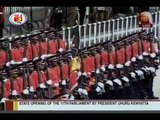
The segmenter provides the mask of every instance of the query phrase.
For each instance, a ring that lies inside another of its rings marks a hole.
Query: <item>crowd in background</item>
[[[57,28],[58,25],[61,28],[63,22],[63,18],[65,19],[64,22],[66,22],[66,26],[69,27],[79,24],[81,25],[82,24],[91,23],[99,21],[104,21],[113,18],[117,17],[121,17],[133,14],[136,14],[143,11],[149,11],[149,7],[115,7],[104,7],[106,6],[98,7],[94,7],[79,6],[75,7],[66,7],[68,8],[62,7],[55,7],[51,9],[52,13],[51,11],[51,27]],[[61,12],[59,13],[55,10],[59,9]],[[76,22],[78,21],[79,23]]]
[[[75,25],[91,23],[99,21],[104,21],[113,18],[124,17],[124,16],[136,14],[142,11],[149,11],[149,7],[111,7],[106,6],[96,7],[77,6],[73,7],[68,7],[58,6],[56,7],[46,7],[46,18],[50,18],[48,20],[48,24],[46,24],[46,27],[50,27],[55,29],[57,30],[61,30],[62,26],[70,27]],[[3,36],[2,33],[4,25],[4,13],[4,7],[0,7],[0,38]]]

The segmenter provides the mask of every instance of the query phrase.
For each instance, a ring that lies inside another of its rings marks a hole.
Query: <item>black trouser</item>
[[[4,111],[5,107],[4,109],[4,103],[0,103],[0,111]]]
[[[146,79],[141,79],[140,81],[139,79],[140,89],[140,94],[142,99],[145,99],[143,98],[147,97],[146,86],[145,87],[146,81]]]
[[[131,98],[134,99],[140,99],[140,91],[139,82],[137,81],[133,82],[132,81],[131,94],[132,94]]]
[[[154,78],[151,73],[150,75],[148,75],[144,78],[146,78],[146,90],[149,97],[152,97],[154,95],[153,92],[153,80]]]
[[[113,99],[114,97],[114,89],[115,88],[111,89],[112,87],[108,85],[105,85],[105,99]]]
[[[62,24],[63,14],[54,14],[54,28],[57,29],[61,29],[62,28]]]
[[[84,21],[85,14],[86,10],[86,7],[79,7],[80,19],[80,25],[82,25]]]
[[[3,30],[4,24],[0,23],[0,38],[4,37],[3,36]]]
[[[115,84],[114,83],[114,88],[113,97],[112,95],[113,99],[123,99],[123,90],[125,89],[121,88],[123,87]]]
[[[129,86],[125,87],[124,86],[123,95],[123,99],[132,99],[131,92],[131,87]]]

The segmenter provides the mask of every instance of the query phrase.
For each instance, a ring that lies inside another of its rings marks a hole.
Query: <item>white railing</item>
[[[133,16],[129,16],[121,18],[104,21],[95,23],[87,24],[76,26],[71,27],[63,28],[63,38],[67,40],[69,48],[71,48],[73,38],[75,34],[79,34],[80,41],[80,45],[79,48],[82,48],[90,46],[97,43],[104,42],[109,40],[114,41],[119,39],[132,33],[142,30],[143,29],[138,26],[139,23],[137,14]],[[154,36],[156,39],[160,37],[160,11],[152,13],[153,19],[154,24],[152,28],[144,28],[148,31],[146,32],[152,31],[154,32]],[[78,33],[75,32],[77,31]]]

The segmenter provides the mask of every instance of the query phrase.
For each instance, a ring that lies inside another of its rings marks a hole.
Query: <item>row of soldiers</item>
[[[56,54],[59,52],[65,51],[68,49],[66,41],[65,41],[60,33],[46,32],[47,33],[42,34],[38,33],[32,34],[33,35],[29,34],[27,36],[23,35],[21,37],[17,36],[15,36],[11,42],[10,42],[4,38],[0,41],[1,42],[0,45],[0,68],[3,68],[7,62],[10,63],[21,63],[22,61],[36,59],[40,57],[44,57],[47,55],[51,55]]]
[[[58,53],[57,55],[43,56],[43,55],[37,59],[26,60],[19,64],[10,62],[10,64],[6,64],[4,69],[1,72],[1,98],[16,99],[68,99],[72,100],[77,99],[157,99],[153,93],[153,81],[156,71],[159,65],[158,56],[159,55],[158,50],[155,49],[154,42],[153,34],[147,34],[146,31],[141,31],[143,32],[133,34],[114,42],[109,41],[104,43],[100,43],[88,48],[80,49],[82,50],[73,49],[69,51]]]

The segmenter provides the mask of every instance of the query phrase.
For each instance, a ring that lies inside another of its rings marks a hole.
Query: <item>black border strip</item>
[[[26,6],[52,6],[50,7],[59,5],[62,6],[92,6],[121,6],[121,7],[124,6],[158,6],[160,5],[160,1],[158,0],[51,0],[45,1],[47,0],[3,0],[2,2],[1,0],[1,5],[4,6],[21,6],[19,5]]]

